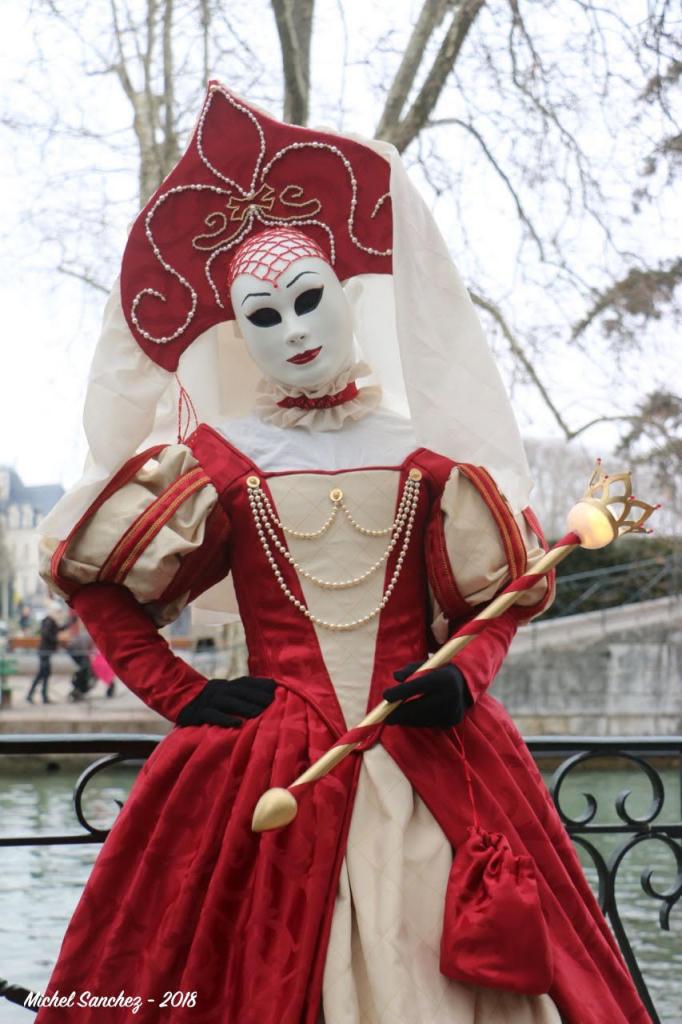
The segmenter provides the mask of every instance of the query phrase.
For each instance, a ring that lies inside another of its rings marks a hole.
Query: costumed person
[[[104,684],[107,698],[113,698],[115,694],[115,673],[100,651],[94,648],[90,656],[90,660],[92,671],[96,678]]]
[[[45,577],[73,606],[119,678],[176,726],[149,758],[104,845],[70,924],[47,991],[140,996],[138,1020],[238,1024],[643,1024],[648,1019],[536,766],[508,715],[488,691],[518,625],[548,605],[552,582],[544,579],[444,668],[407,680],[427,654],[542,554],[541,530],[527,506],[528,472],[514,416],[469,299],[432,217],[388,145],[281,124],[212,82],[188,149],[133,225],[93,363],[84,415],[91,453],[86,475],[44,522]],[[226,611],[235,597],[249,649],[249,676],[234,680],[208,679],[173,654],[158,631],[189,602]],[[339,767],[301,796],[297,819],[284,831],[252,832],[252,811],[265,788],[287,785],[383,697],[408,700]],[[99,1022],[101,1010],[45,1008],[37,1022]],[[127,1022],[129,1010],[113,1007],[106,1020]]]

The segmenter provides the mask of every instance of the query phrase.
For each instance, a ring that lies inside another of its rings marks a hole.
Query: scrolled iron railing
[[[539,767],[550,760],[555,767],[548,785],[557,810],[573,842],[588,854],[596,872],[598,884],[598,901],[611,925],[629,970],[654,1024],[661,1023],[635,955],[620,912],[618,896],[619,872],[627,856],[633,849],[647,843],[662,843],[672,854],[676,867],[676,876],[668,888],[661,891],[652,883],[653,869],[643,869],[640,880],[643,893],[659,904],[659,926],[669,931],[671,911],[682,896],[682,736],[654,737],[648,739],[581,737],[571,738],[538,736],[526,740]],[[19,755],[101,755],[82,771],[74,787],[74,816],[81,828],[81,832],[8,836],[0,836],[0,847],[103,843],[109,831],[89,822],[82,805],[86,787],[101,772],[115,765],[147,759],[159,742],[160,736],[119,734],[0,735],[0,756]],[[570,815],[562,803],[569,779],[591,763],[605,758],[614,766],[630,766],[643,773],[651,789],[651,802],[643,814],[633,815],[628,808],[629,790],[621,790],[614,803],[617,821],[598,823],[599,803],[593,793],[583,792],[586,808],[582,814]],[[662,762],[675,767],[680,788],[680,798],[673,821],[661,821],[666,794],[661,768],[651,762]],[[27,990],[0,980],[0,993],[15,1002],[22,1002]],[[618,836],[618,841],[606,857],[594,843],[595,836]]]
[[[659,924],[662,930],[670,930],[670,913],[682,895],[682,736],[642,738],[534,737],[527,741],[535,760],[541,764],[546,759],[559,760],[549,781],[549,789],[558,812],[575,845],[586,851],[596,871],[598,882],[598,901],[612,928],[631,975],[654,1024],[661,1023],[621,917],[618,895],[619,872],[629,852],[646,843],[662,843],[672,852],[677,873],[670,886],[661,893],[652,883],[653,869],[643,869],[640,881],[643,892],[652,899],[660,901]],[[651,802],[645,812],[636,817],[627,808],[630,789],[621,790],[614,802],[617,822],[597,822],[599,803],[592,793],[582,792],[587,808],[578,816],[569,815],[561,800],[570,776],[593,762],[607,758],[612,767],[633,767],[643,773],[651,788]],[[675,766],[679,789],[679,799],[673,821],[659,820],[665,805],[666,792],[664,780],[653,761]],[[614,836],[618,839],[606,858],[594,842],[596,836]]]
[[[66,734],[48,735],[27,734],[0,736],[0,756],[12,755],[35,756],[62,754],[77,755],[104,754],[82,771],[75,784],[73,796],[75,817],[84,830],[80,833],[0,836],[0,847],[103,843],[110,830],[99,828],[89,822],[83,809],[83,797],[88,783],[102,771],[114,765],[147,759],[163,737],[155,735],[113,734]]]

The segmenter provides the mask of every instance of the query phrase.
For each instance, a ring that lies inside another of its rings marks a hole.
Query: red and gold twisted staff
[[[630,472],[610,476],[604,473],[598,460],[584,495],[570,511],[567,521],[569,531],[543,557],[533,571],[514,580],[482,611],[466,624],[420,667],[419,673],[437,668],[447,663],[494,619],[500,616],[515,603],[523,592],[530,589],[576,548],[598,549],[606,546],[618,537],[630,533],[650,532],[643,526],[657,506],[650,505],[635,498],[632,494]],[[252,818],[252,830],[258,832],[276,829],[289,824],[297,814],[297,800],[292,790],[322,778],[362,743],[371,728],[380,724],[403,701],[389,702],[382,699],[357,726],[351,730],[295,780],[288,788],[275,787],[265,792],[258,801]],[[622,493],[612,493],[617,484],[623,484]],[[636,508],[640,512],[634,519],[629,517]],[[622,508],[619,515],[614,514],[614,506]]]

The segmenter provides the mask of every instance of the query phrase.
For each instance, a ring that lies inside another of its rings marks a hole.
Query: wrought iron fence
[[[640,877],[643,893],[659,904],[660,929],[669,930],[671,911],[682,895],[682,736],[643,739],[580,737],[574,738],[534,737],[526,741],[541,769],[550,759],[554,768],[549,787],[557,810],[574,843],[588,853],[597,875],[599,904],[610,922],[628,968],[654,1024],[661,1022],[644,980],[620,913],[618,897],[619,872],[629,852],[643,844],[660,843],[672,852],[677,874],[667,889],[660,891],[652,882],[653,869],[645,869]],[[73,791],[74,814],[81,830],[65,833],[46,833],[0,837],[0,847],[103,843],[109,831],[89,822],[83,806],[84,792],[93,778],[107,768],[148,757],[161,739],[157,736],[114,734],[0,736],[0,755],[101,755],[81,772]],[[562,803],[569,779],[591,763],[606,758],[615,766],[630,766],[643,773],[651,789],[651,802],[646,811],[637,817],[628,810],[629,789],[621,791],[615,799],[616,822],[598,822],[600,807],[594,794],[582,792],[586,806],[583,814],[571,816]],[[671,822],[661,820],[666,794],[660,763],[674,766],[680,786],[679,799]],[[617,836],[615,847],[605,856],[595,843],[595,837]],[[14,987],[0,981],[0,994],[9,995]]]
[[[570,739],[558,737],[533,737],[527,743],[538,764],[549,758],[558,762],[549,781],[550,791],[559,814],[573,842],[587,852],[597,874],[599,905],[609,921],[636,986],[654,1024],[661,1024],[635,955],[619,909],[618,890],[619,872],[629,852],[642,844],[662,843],[671,851],[675,864],[675,878],[667,889],[660,891],[652,883],[653,869],[643,869],[640,879],[643,892],[650,898],[659,902],[659,924],[661,929],[669,931],[671,911],[682,895],[682,736],[643,739],[579,737]],[[582,768],[605,758],[616,767],[631,766],[643,773],[651,788],[651,802],[643,814],[635,816],[627,809],[631,789],[623,789],[615,799],[616,823],[598,821],[600,803],[591,792],[581,792],[586,804],[584,813],[574,816],[567,812],[562,802],[568,779]],[[661,773],[661,763],[675,766],[679,791],[672,822],[660,820],[666,801],[665,783]],[[601,836],[614,836],[619,838],[606,858],[593,840]]]

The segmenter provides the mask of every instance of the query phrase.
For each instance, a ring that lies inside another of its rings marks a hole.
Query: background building
[[[0,619],[6,620],[22,605],[33,606],[40,603],[48,591],[38,575],[38,541],[37,526],[64,492],[61,484],[25,485],[15,470],[9,467],[0,466]]]

